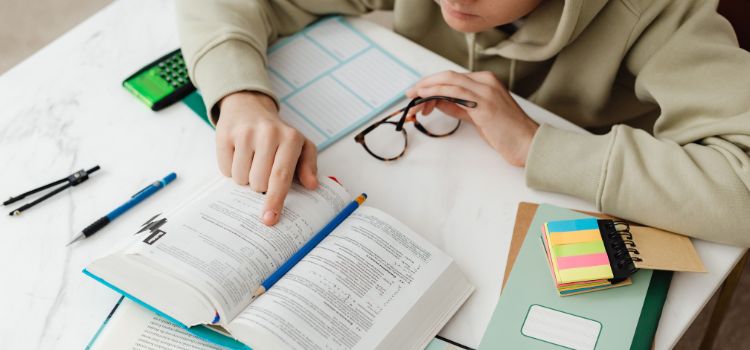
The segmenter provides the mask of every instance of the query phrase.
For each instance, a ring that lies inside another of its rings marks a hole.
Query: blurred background
[[[0,66],[0,73],[3,73],[50,42],[111,2],[111,0],[74,0],[70,1],[60,0],[0,0]]]
[[[0,0],[0,75],[64,33],[112,2],[111,0]],[[392,22],[388,12],[378,12],[366,16],[381,24],[390,27]]]
[[[109,4],[112,0],[1,0],[0,5],[0,63],[0,75],[101,9]],[[713,349],[750,349],[750,303],[750,261],[742,273],[739,283],[727,310],[726,315],[717,334]],[[725,0],[720,2],[720,12],[731,20],[740,36],[740,43],[747,49],[750,45],[750,0]],[[718,292],[696,320],[677,345],[676,349],[701,349],[700,344],[718,297]],[[392,20],[389,12],[376,12],[365,17],[387,27],[392,27]]]

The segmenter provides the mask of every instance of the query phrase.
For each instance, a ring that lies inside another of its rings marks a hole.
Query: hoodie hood
[[[537,8],[525,18],[522,26],[511,36],[493,45],[483,46],[483,42],[491,42],[495,40],[481,40],[490,33],[469,34],[467,38],[473,47],[470,47],[471,56],[480,55],[499,55],[513,60],[534,61],[544,61],[554,56],[577,37],[591,22],[609,0],[543,0]]]

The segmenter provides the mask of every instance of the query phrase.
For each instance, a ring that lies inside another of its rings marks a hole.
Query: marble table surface
[[[80,273],[83,267],[93,260],[123,247],[132,233],[148,215],[171,208],[205,182],[218,175],[214,151],[214,132],[181,103],[158,113],[151,112],[120,87],[121,80],[146,63],[179,46],[171,0],[118,0],[0,77],[0,196],[9,196],[97,164],[103,168],[88,181],[16,217],[0,216],[0,349],[81,349],[87,344],[119,296]],[[453,137],[436,140],[410,130],[408,155],[396,162],[379,162],[370,157],[349,136],[320,153],[319,162],[320,174],[336,176],[354,193],[368,192],[368,204],[388,211],[453,256],[478,289],[441,334],[472,347],[477,347],[499,295],[518,201],[542,202],[593,211],[593,205],[570,197],[531,190],[525,186],[523,169],[510,167],[483,142],[472,127],[466,125]],[[701,241],[694,242],[710,273],[702,274],[675,274],[656,336],[655,347],[662,350],[673,346],[739,259],[742,249]],[[447,69],[461,68],[376,25],[357,19],[355,25],[397,57],[426,74]],[[97,235],[75,246],[64,247],[73,235],[138,190],[173,170],[178,174],[176,182],[132,210]],[[519,102],[534,119],[573,130],[577,127],[523,100]]]

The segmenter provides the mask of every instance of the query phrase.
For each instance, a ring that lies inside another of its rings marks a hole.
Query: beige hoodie
[[[275,39],[295,32],[324,14],[360,14],[375,9],[393,9],[395,31],[469,69],[493,71],[512,91],[596,134],[582,135],[542,125],[536,135],[526,164],[526,180],[529,187],[573,195],[592,201],[602,212],[696,237],[750,247],[750,54],[738,48],[730,24],[715,12],[717,1],[681,0],[546,0],[524,19],[522,27],[511,36],[497,30],[468,35],[452,30],[444,21],[434,0],[318,0],[302,1],[280,0],[178,0],[178,21],[183,49],[193,81],[201,90],[214,118],[218,115],[215,102],[230,93],[244,90],[259,91],[274,97],[265,70],[265,50]]]

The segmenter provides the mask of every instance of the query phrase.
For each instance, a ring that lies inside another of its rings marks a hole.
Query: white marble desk
[[[86,264],[121,247],[147,215],[175,206],[197,186],[217,175],[212,130],[181,104],[156,114],[148,110],[119,86],[122,79],[144,64],[178,46],[171,0],[122,0],[114,3],[0,77],[0,196],[8,196],[96,164],[103,166],[89,181],[17,217],[0,216],[0,349],[81,349],[86,345],[119,296],[80,273]],[[509,166],[480,140],[473,128],[464,125],[455,136],[444,139],[432,139],[410,130],[410,146],[406,157],[396,162],[384,163],[372,159],[349,136],[320,154],[320,173],[336,175],[354,193],[365,191],[370,195],[369,205],[385,209],[444,249],[455,258],[478,289],[444,331],[445,336],[473,347],[477,347],[498,298],[518,201],[546,202],[590,211],[593,206],[573,198],[530,190],[524,185],[523,170]],[[710,274],[675,274],[654,344],[658,350],[672,347],[740,257],[742,249],[699,241],[695,242]],[[178,181],[126,214],[93,238],[66,249],[65,244],[77,232],[140,188],[171,171],[178,172]],[[425,73],[460,68],[369,22],[357,21],[357,26],[398,57]],[[575,129],[558,117],[522,101],[522,105],[536,120]]]

